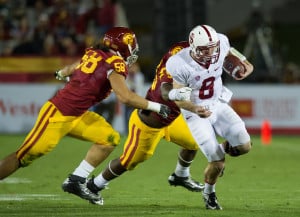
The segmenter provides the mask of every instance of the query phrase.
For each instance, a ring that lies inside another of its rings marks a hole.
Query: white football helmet
[[[200,64],[205,66],[209,66],[209,65],[217,62],[219,58],[220,50],[220,43],[217,32],[216,33],[215,29],[210,26],[206,25],[201,25],[194,27],[191,31],[189,35],[189,43],[191,50],[192,57]]]

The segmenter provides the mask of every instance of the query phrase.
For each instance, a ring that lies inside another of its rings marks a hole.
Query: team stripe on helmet
[[[205,25],[201,25],[202,28],[204,29],[208,36],[210,42],[211,40],[212,42],[212,37],[209,31]]]
[[[106,61],[109,65],[110,64],[114,61],[117,60],[121,59],[120,60],[124,61],[122,57],[115,55],[112,56],[106,59]]]

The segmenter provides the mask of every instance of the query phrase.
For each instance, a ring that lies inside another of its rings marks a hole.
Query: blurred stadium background
[[[84,48],[91,45],[100,39],[107,28],[116,25],[123,25],[128,26],[136,32],[140,44],[139,63],[146,82],[144,92],[153,78],[155,68],[161,56],[171,44],[177,41],[186,39],[191,28],[196,25],[205,23],[215,27],[217,31],[228,35],[233,46],[244,53],[255,66],[255,71],[249,78],[239,83],[234,81],[228,76],[224,75],[224,82],[234,93],[232,104],[236,110],[244,119],[250,132],[254,134],[260,133],[262,123],[266,120],[270,122],[274,133],[279,134],[300,135],[300,52],[300,45],[298,41],[300,37],[300,17],[298,11],[300,4],[298,0],[267,0],[263,1],[255,0],[250,1],[228,0],[118,0],[95,0],[91,1],[77,0],[68,1],[64,0],[0,0],[0,133],[25,133],[32,127],[39,108],[39,106],[64,84],[54,79],[53,72],[80,57]],[[121,133],[125,133],[124,107],[117,102],[115,106],[115,113],[113,124]]]

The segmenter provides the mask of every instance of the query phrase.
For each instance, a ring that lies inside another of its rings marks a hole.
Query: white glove
[[[176,101],[189,101],[190,99],[191,94],[192,90],[191,88],[187,87],[181,87],[183,88],[176,89],[172,89],[168,94],[168,96],[169,100]]]
[[[59,71],[55,71],[54,75],[57,80],[63,80],[64,78],[64,76],[62,76],[61,71],[62,70],[57,70]]]
[[[57,71],[54,73],[54,75],[57,80],[61,80],[64,81],[69,82],[70,78],[69,76],[64,76],[61,74],[61,70]]]

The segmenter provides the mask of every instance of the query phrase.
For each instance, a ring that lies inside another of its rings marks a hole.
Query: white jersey
[[[186,48],[180,51],[169,59],[166,64],[166,69],[172,76],[175,82],[193,89],[191,97],[191,101],[198,105],[204,106],[213,112],[208,118],[202,118],[195,113],[184,110],[181,111],[195,140],[199,146],[200,149],[206,157],[209,162],[216,161],[224,159],[225,155],[224,151],[219,144],[215,134],[217,134],[227,140],[233,148],[241,144],[245,144],[250,141],[250,137],[241,118],[238,115],[228,104],[232,95],[232,92],[223,86],[221,77],[223,70],[222,68],[224,60],[229,51],[230,47],[228,38],[222,34],[218,34],[220,42],[220,53],[218,61],[215,63],[210,65],[208,69],[205,68],[190,57],[190,47]]]
[[[226,36],[222,34],[218,34],[220,42],[220,55],[218,61],[215,63],[210,65],[208,69],[205,68],[195,61],[194,61],[190,55],[190,48],[188,47],[182,50],[175,55],[169,58],[166,64],[166,68],[176,82],[185,86],[187,86],[193,89],[191,96],[191,101],[196,104],[206,106],[216,101],[220,98],[222,91],[222,78],[221,80],[223,62],[225,57],[228,53],[230,48],[229,40]]]

